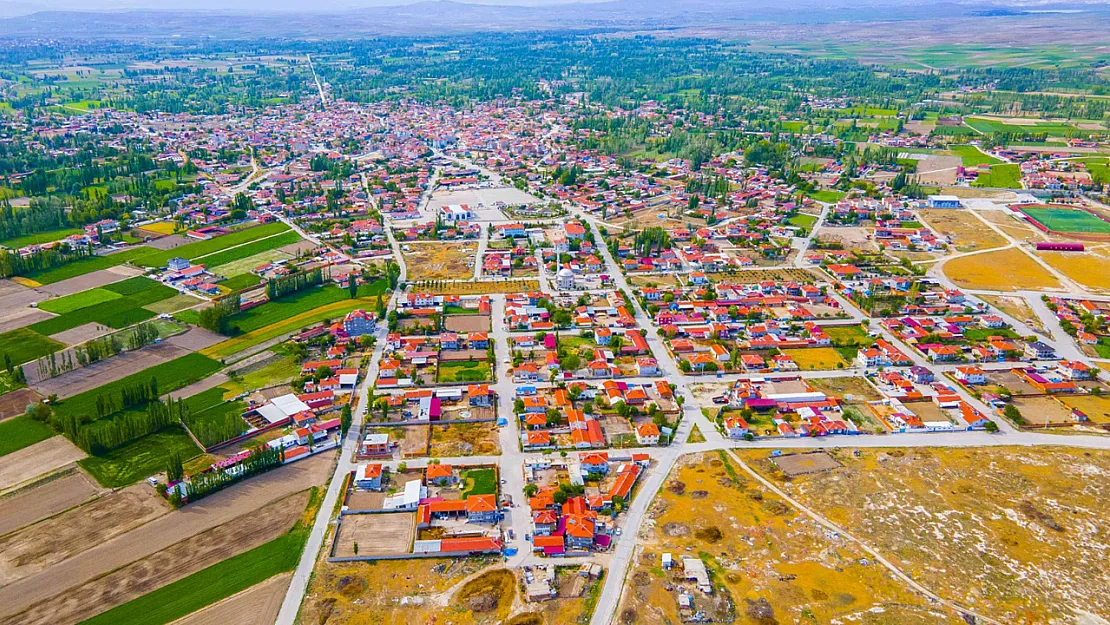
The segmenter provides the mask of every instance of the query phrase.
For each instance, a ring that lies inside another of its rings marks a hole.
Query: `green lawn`
[[[481,469],[475,469],[463,472],[462,476],[465,481],[466,488],[462,494],[463,498],[475,495],[496,494],[497,490],[497,474],[495,469],[491,468],[485,468]]]
[[[78,462],[103,487],[117,488],[126,486],[164,470],[168,459],[173,453],[177,453],[184,459],[192,458],[201,451],[181,426],[172,426],[161,431],[144,436],[134,441],[100,456],[91,456]]]
[[[811,198],[819,202],[832,203],[837,202],[845,196],[844,192],[832,190],[820,190],[809,194]]]
[[[28,416],[20,416],[0,422],[0,456],[6,455],[52,437],[56,434],[49,426]]]
[[[207,447],[221,443],[245,432],[248,426],[240,415],[248,408],[244,401],[224,401],[223,397],[228,389],[221,387],[216,387],[185,399],[190,415],[187,424],[191,432]]]
[[[1010,188],[1014,189],[1021,188],[1020,179],[1021,179],[1020,166],[1016,164],[1004,164],[1000,165],[992,165],[988,173],[980,173],[972,185],[976,187],[1006,188]]]
[[[950,145],[948,149],[961,157],[963,166],[974,166],[983,164],[990,165],[994,165],[1003,163],[1003,161],[994,157],[987,155],[982,152],[974,145]]]
[[[789,218],[788,223],[795,226],[810,230],[817,221],[818,216],[800,213]]]
[[[1075,233],[1110,233],[1110,223],[1082,210],[1069,208],[1033,207],[1022,207],[1022,211],[1038,222],[1054,232]]]
[[[834,349],[848,362],[852,362],[856,358],[859,349],[869,347],[874,343],[875,339],[871,338],[863,327],[858,325],[851,326],[832,326],[823,328],[832,341]]]
[[[107,289],[97,288],[87,290],[42,302],[37,306],[41,309],[61,315],[91,306],[121,298],[123,296]]]
[[[199,259],[197,263],[208,265],[217,263],[210,263],[201,257],[223,251],[232,246],[248,243],[255,240],[282,232],[289,229],[284,223],[276,222],[234,232],[208,240],[204,240],[186,244],[164,251],[156,250],[136,260],[136,264],[149,267],[164,267],[170,258],[180,257],[191,260]],[[230,258],[221,262],[229,262],[234,259]],[[216,260],[220,260],[219,256],[213,256]]]
[[[259,285],[262,280],[256,274],[244,273],[217,283],[221,286],[236,291],[245,289]]]
[[[62,315],[33,324],[29,327],[40,334],[51,335],[88,323],[97,323],[114,328],[120,329],[155,316],[156,314],[142,307],[179,295],[175,289],[144,277],[136,277],[97,289],[93,289],[61,298],[64,307],[77,308]],[[91,292],[111,293],[115,298],[104,299],[102,295],[88,296]],[[102,299],[99,303],[92,303],[98,299]]]
[[[144,256],[150,253],[154,249],[141,246],[102,256],[94,256],[85,258],[57,267],[40,271],[28,273],[24,277],[46,285],[99,270],[117,266]]]
[[[62,415],[95,415],[96,397],[102,394],[116,395],[123,387],[148,382],[152,377],[157,379],[159,394],[164,394],[202,379],[220,369],[222,365],[218,362],[198,353],[192,353],[95,388],[66,399],[55,405],[55,413]]]
[[[83,229],[71,228],[64,228],[60,229],[52,230],[7,239],[0,241],[0,245],[8,247],[12,249],[18,249],[30,245],[34,245],[46,243],[59,240],[68,236],[82,233]]]
[[[238,328],[240,332],[247,333],[281,321],[290,317],[314,310],[319,307],[349,298],[348,291],[331,284],[317,288],[310,288],[287,297],[272,301],[232,316],[230,320],[232,326]],[[375,296],[385,292],[389,282],[380,280],[371,284],[360,286],[357,294],[361,297]]]
[[[963,334],[965,340],[977,342],[985,341],[992,336],[1000,336],[1009,339],[1019,339],[1022,337],[1012,330],[1007,328],[1001,329],[993,329],[973,327],[963,329]]]
[[[0,333],[0,360],[6,353],[16,365],[33,361],[52,352],[63,349],[65,345],[26,327]]]
[[[266,580],[275,575],[295,569],[308,535],[307,529],[297,527],[288,533],[260,546],[211,566],[121,605],[85,621],[80,625],[161,625],[169,623]]]
[[[437,382],[441,383],[462,382],[479,382],[492,380],[492,370],[488,360],[475,360],[473,361],[440,361],[438,369]]]

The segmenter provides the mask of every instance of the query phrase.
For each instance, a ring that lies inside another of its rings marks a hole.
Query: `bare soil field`
[[[286,573],[271,578],[233,596],[173,622],[171,625],[252,625],[275,622],[291,578],[292,573]]]
[[[0,280],[0,309],[6,313],[11,310],[28,307],[31,303],[40,302],[48,298],[50,294],[40,287],[39,289],[32,289],[16,283],[8,279]]]
[[[98,323],[90,322],[50,335],[53,339],[64,343],[69,346],[79,345],[85,342],[108,334],[116,330]]]
[[[268,503],[314,486],[323,485],[332,470],[335,457],[331,454],[320,455],[285,466],[238,484],[196,503],[166,514],[109,541],[93,541],[96,545],[65,561],[0,588],[0,615],[7,616],[21,612],[33,605],[116,569],[160,551],[181,540],[213,528],[256,510]],[[144,483],[135,487],[145,488],[154,496],[153,489]]]
[[[1037,254],[1054,268],[1072,280],[1096,292],[1105,292],[1110,290],[1110,259],[1087,252],[1082,253],[1066,252],[1037,252]]]
[[[445,317],[444,324],[447,330],[455,332],[488,332],[490,329],[490,315],[449,315]]]
[[[415,527],[415,513],[388,513],[386,514],[345,515],[338,530],[335,553],[335,557],[373,556],[394,555],[411,553],[413,544]]]
[[[143,275],[144,271],[137,268],[121,265],[104,269],[39,287],[38,290],[58,297],[75,293],[117,282],[130,277]]]
[[[166,341],[157,345],[151,345],[138,350],[125,352],[115,356],[46,380],[38,380],[37,367],[31,366],[25,368],[29,385],[36,391],[45,397],[55,393],[61,398],[69,397],[147,369],[154,366],[188,354],[189,350]]]
[[[9,308],[4,305],[0,304],[0,306],[4,306],[3,311],[0,315],[0,333],[6,332],[33,324],[52,317],[53,315],[43,310],[35,308]]]
[[[142,483],[105,496],[0,539],[0,583],[7,584],[34,574],[123,534],[169,512],[171,507],[158,496],[148,484]]]
[[[41,397],[35,391],[29,388],[22,388],[0,396],[0,420],[22,415],[27,405],[37,403]]]
[[[431,446],[428,454],[433,457],[445,457],[475,455],[500,455],[500,448],[496,430],[491,423],[476,423],[443,426],[437,425],[431,427]]]
[[[220,335],[203,328],[193,326],[190,330],[181,334],[167,338],[165,342],[174,345],[193,351],[198,351],[227,339]]]
[[[926,158],[918,161],[917,170],[917,179],[921,184],[934,185],[949,185],[956,183],[957,169],[962,163],[961,157],[930,155]]]
[[[793,477],[806,474],[817,473],[833,470],[842,465],[826,453],[819,452],[817,453],[802,453],[788,454],[774,459],[774,463],[787,475]]]
[[[149,240],[144,243],[145,246],[161,250],[168,250],[193,241],[183,235],[177,234],[162,236],[160,235],[156,238]]]
[[[1043,331],[1044,327],[1039,317],[1022,297],[1014,296],[982,296],[981,298],[992,306],[1022,322],[1035,330]]]
[[[473,276],[473,265],[478,244],[474,242],[444,242],[426,243],[412,242],[410,251],[404,253],[410,281],[427,280],[466,280]]]
[[[0,499],[0,537],[27,525],[81,504],[101,491],[93,480],[81,471],[75,469],[66,476],[16,491]]]
[[[402,458],[425,456],[428,452],[430,436],[430,431],[428,426],[407,426],[403,428],[405,434],[399,445]]]
[[[302,514],[308,501],[308,491],[303,491],[267,505],[224,524],[176,543],[165,549],[35,605],[25,611],[7,618],[0,623],[15,625],[52,625],[60,622],[77,623],[221,561],[265,543],[288,531]]]
[[[167,394],[165,397],[173,399],[186,398],[203,392],[216,387],[228,381],[228,378],[226,374],[219,372],[192,384]]]
[[[0,492],[43,474],[54,471],[84,458],[86,454],[62,436],[55,436],[1,457],[0,458]]]
[[[953,244],[958,252],[965,252],[1005,246],[1007,241],[980,221],[976,216],[964,211],[939,209],[929,209],[920,211],[920,216],[925,223],[939,234],[951,236]]]
[[[307,252],[315,249],[316,245],[311,242],[306,240],[304,240],[291,244],[278,248],[278,250],[293,257],[297,256],[299,252]]]
[[[877,251],[877,247],[872,240],[869,240],[870,232],[867,228],[859,227],[823,227],[819,232],[819,239],[823,241],[828,241],[841,243],[845,249],[852,250],[858,250]]]

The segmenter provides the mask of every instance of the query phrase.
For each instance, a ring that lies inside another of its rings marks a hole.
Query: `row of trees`
[[[196,414],[185,413],[182,417],[182,421],[193,435],[207,448],[232,439],[242,434],[247,430],[245,424],[237,409],[229,412],[223,412],[217,415],[211,414],[204,414],[202,419],[200,413]]]
[[[170,492],[170,503],[179,507],[185,498],[190,504],[217,492],[235,483],[280,466],[284,461],[284,450],[263,445],[255,450],[239,465],[234,469],[208,471],[191,477],[184,488],[185,494],[183,499],[179,488]]]
[[[53,248],[40,250],[26,256],[0,249],[0,278],[25,275],[38,271],[43,271],[61,266],[92,255],[92,248],[88,246],[73,247],[66,244],[62,244]]]
[[[84,417],[69,415],[54,415],[51,419],[51,425],[84,451],[92,455],[101,455],[137,439],[178,423],[188,414],[188,408],[183,399],[171,400],[167,403],[154,399],[146,402],[146,411],[127,411],[110,420],[102,420],[86,422]]]
[[[273,278],[267,281],[265,289],[267,298],[272,301],[287,296],[323,283],[325,277],[321,268],[294,273],[288,276]]]
[[[231,317],[239,312],[241,307],[241,297],[239,293],[235,292],[215,301],[212,306],[202,309],[199,316],[199,325],[205,329],[225,335],[231,334],[232,329],[230,321]]]

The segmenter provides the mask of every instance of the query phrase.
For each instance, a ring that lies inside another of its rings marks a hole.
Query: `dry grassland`
[[[1110,291],[1110,259],[1088,253],[1060,252],[1038,252],[1038,255],[1054,268],[1072,280],[1088,288],[1099,291]]]
[[[982,299],[992,306],[1032,328],[1043,331],[1044,327],[1039,317],[1023,298],[1015,296],[981,296]]]
[[[473,276],[472,263],[469,267],[466,262],[474,263],[478,245],[473,242],[436,242],[434,243],[409,243],[411,250],[404,253],[409,279],[413,281],[422,280],[436,280],[467,279]]]
[[[500,455],[500,449],[496,428],[490,423],[477,423],[473,424],[460,424],[443,426],[437,425],[431,427],[431,447],[428,455],[432,457],[447,457],[477,455]]]
[[[921,218],[935,231],[939,234],[950,236],[955,247],[958,252],[965,252],[1000,247],[1007,244],[1006,240],[984,224],[974,215],[964,211],[937,209],[928,209],[920,211]]]
[[[1005,291],[1020,289],[1036,290],[1041,289],[1060,289],[1061,285],[1052,274],[1036,263],[1020,250],[1013,248],[958,258],[945,263],[943,269],[948,278],[962,288]]]

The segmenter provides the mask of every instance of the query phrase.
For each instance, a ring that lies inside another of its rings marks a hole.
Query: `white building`
[[[575,285],[575,277],[573,271],[567,268],[563,268],[558,271],[556,277],[556,288],[559,290],[573,290]]]

